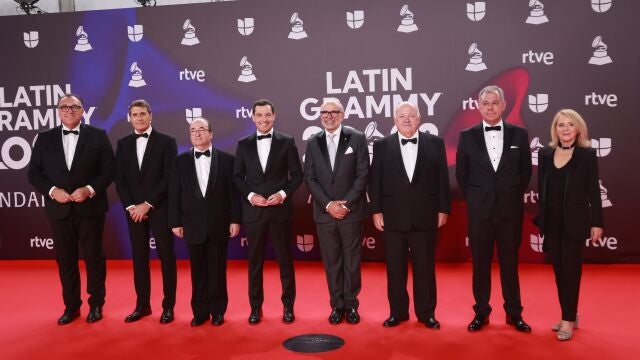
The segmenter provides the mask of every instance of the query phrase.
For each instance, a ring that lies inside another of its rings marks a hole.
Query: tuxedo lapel
[[[80,131],[73,158],[70,170],[71,172],[74,168],[75,164],[77,164],[79,160],[78,159],[81,155],[83,153],[83,149],[88,140],[89,135],[89,131],[87,129],[85,125],[80,125]],[[64,150],[63,153],[64,155]]]
[[[264,173],[267,173],[275,160],[275,158],[284,144],[284,139],[282,139],[278,133],[274,131],[272,137],[271,144]],[[256,146],[256,152],[257,150],[257,144]]]
[[[264,172],[261,165],[259,156],[258,151],[258,142],[256,133],[255,132],[247,138],[247,142],[249,147],[249,152],[248,154],[250,158],[246,160],[251,166],[255,166],[263,176]]]
[[[139,168],[139,173],[140,177],[143,177],[148,167],[149,161],[154,149],[154,144],[156,143],[157,137],[156,133],[152,130],[147,142],[141,166]],[[134,135],[134,154],[136,154],[136,160],[137,158],[137,139]]]
[[[472,132],[476,141],[482,157],[484,161],[482,162],[493,171],[493,168],[488,152],[484,136],[484,130],[482,124],[480,124],[473,128]]]
[[[217,178],[218,171],[219,156],[216,150],[212,146],[211,156],[210,171],[209,175],[208,182],[205,194],[205,198],[208,198],[213,191],[214,187],[215,187]]]
[[[67,169],[65,156],[63,142],[62,137],[65,135],[62,135],[62,126],[58,126],[54,132],[53,133],[54,137],[53,138],[54,149],[54,153],[58,154],[57,156],[58,160],[62,165],[65,169]]]
[[[513,140],[514,129],[509,125],[503,122],[504,126],[503,147],[500,160],[496,172],[500,171],[503,166],[503,164],[506,160],[508,151],[511,149],[511,145]]]
[[[325,131],[321,131],[316,135],[315,140],[317,141],[320,151],[321,154],[329,171],[331,171],[330,159],[328,151],[326,136],[326,132]]]
[[[409,184],[410,182],[404,164],[400,147],[399,135],[397,133],[392,136],[389,139],[391,143],[390,146],[390,154],[392,161],[396,164],[398,172],[401,174],[401,177],[405,183]]]
[[[418,140],[418,145],[416,162],[414,172],[413,178],[410,182],[415,184],[419,179],[421,173],[421,169],[424,165],[426,161],[426,157],[428,156],[428,142],[426,136],[426,134],[420,133]]]
[[[194,186],[194,190],[195,194],[198,199],[202,199],[204,198],[202,194],[198,180],[198,177],[196,169],[195,162],[194,148],[189,149],[189,158],[188,156],[189,161],[187,163],[188,169],[188,173],[192,175],[191,176],[193,180]]]
[[[350,141],[351,133],[343,126],[340,136],[336,155],[333,170],[334,175],[339,168],[341,162],[345,155],[346,150]]]

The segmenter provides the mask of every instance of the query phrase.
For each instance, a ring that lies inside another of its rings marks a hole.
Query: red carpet
[[[422,359],[426,358],[465,359],[637,359],[640,349],[639,321],[640,265],[585,265],[580,305],[580,326],[571,342],[559,343],[548,328],[560,317],[551,268],[546,265],[522,265],[520,273],[525,320],[534,328],[531,334],[519,333],[505,324],[498,275],[495,268],[492,302],[493,312],[490,325],[478,333],[467,333],[466,326],[472,317],[471,273],[470,264],[438,264],[437,272],[439,300],[436,316],[443,325],[440,331],[429,330],[414,320],[413,313],[410,321],[390,329],[380,326],[388,314],[384,264],[366,262],[363,267],[363,286],[360,311],[362,320],[361,324],[330,326],[326,319],[330,311],[324,274],[320,262],[296,262],[298,293],[296,305],[296,322],[291,325],[281,324],[280,288],[276,264],[268,263],[265,276],[266,297],[263,322],[256,326],[248,325],[247,275],[245,261],[230,262],[228,275],[230,302],[223,327],[207,325],[191,329],[189,268],[186,260],[179,263],[176,321],[167,325],[159,324],[161,296],[159,263],[153,262],[152,297],[153,315],[136,323],[125,324],[123,320],[135,304],[130,261],[108,261],[107,296],[103,321],[88,325],[84,320],[88,311],[85,300],[81,318],[66,326],[57,326],[56,321],[63,309],[55,261],[1,261],[0,266],[0,310],[0,359],[7,359],[212,359],[279,359],[283,358],[334,359],[356,358],[367,359]],[[346,343],[340,350],[318,354],[297,354],[284,349],[281,344],[287,338],[306,333],[326,333],[342,337]]]

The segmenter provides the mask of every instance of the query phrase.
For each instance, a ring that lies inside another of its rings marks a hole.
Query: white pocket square
[[[352,147],[348,147],[346,151],[345,150],[345,155],[353,153],[353,151]]]
[[[511,144],[510,149],[516,149],[520,147],[516,146],[512,145]]]

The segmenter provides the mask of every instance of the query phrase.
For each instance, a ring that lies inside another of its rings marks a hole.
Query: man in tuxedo
[[[356,324],[361,320],[358,311],[358,297],[361,287],[361,254],[362,222],[367,216],[365,189],[367,185],[369,166],[368,148],[364,134],[350,127],[343,126],[344,108],[337,98],[327,98],[321,106],[320,117],[324,130],[308,139],[304,167],[304,176],[305,182],[313,198],[313,216],[317,226],[317,232],[328,284],[332,311],[328,319],[330,324],[339,324],[346,317],[347,323]]]
[[[191,304],[193,315],[191,326],[200,326],[211,317],[211,322],[215,327],[223,324],[228,302],[226,275],[227,250],[229,238],[237,236],[240,228],[240,206],[238,194],[233,183],[233,156],[217,149],[212,146],[212,129],[209,121],[203,118],[196,118],[190,125],[190,137],[193,148],[175,158],[172,166],[169,184],[169,225],[176,236],[185,239],[190,257],[192,292]]]
[[[522,318],[522,310],[518,274],[518,253],[521,241],[523,209],[523,195],[529,181],[532,169],[527,130],[505,122],[502,118],[506,105],[503,89],[491,84],[480,91],[478,101],[478,109],[483,119],[481,123],[461,132],[456,155],[456,178],[467,205],[469,243],[472,255],[474,307],[475,317],[468,326],[468,331],[479,331],[486,325],[492,309],[489,304],[491,283],[491,266],[495,241],[497,248],[503,297],[507,324],[513,325],[518,331],[530,332],[531,328]]]
[[[248,322],[253,325],[258,324],[261,320],[264,297],[263,282],[263,270],[265,246],[268,235],[272,243],[280,269],[280,277],[282,286],[283,322],[291,323],[295,320],[294,305],[296,290],[291,245],[291,224],[293,216],[292,196],[301,183],[303,175],[297,150],[293,137],[273,130],[273,126],[276,116],[275,109],[272,103],[265,99],[254,102],[252,109],[252,119],[256,127],[257,131],[239,140],[237,146],[234,167],[234,179],[242,200],[242,219],[247,233],[249,246],[249,297],[251,310]]]
[[[78,246],[80,247],[86,264],[88,301],[90,308],[86,321],[91,323],[101,320],[105,296],[106,261],[103,251],[102,241],[105,217],[108,207],[106,189],[113,179],[115,171],[114,155],[106,131],[81,123],[84,112],[82,99],[76,94],[65,94],[58,102],[58,113],[62,125],[40,133],[33,149],[28,174],[29,181],[37,190],[45,196],[45,212],[50,221],[55,243],[55,251],[63,293],[65,309],[58,321],[60,325],[68,324],[80,315],[81,302]]]
[[[162,304],[163,310],[160,320],[161,324],[173,321],[176,290],[176,259],[174,249],[174,239],[168,225],[167,188],[171,164],[177,153],[177,147],[175,139],[159,132],[151,126],[152,112],[148,102],[142,99],[133,101],[129,106],[129,120],[134,130],[132,134],[126,136],[118,141],[116,153],[116,188],[127,215],[127,221],[132,249],[135,288],[137,299],[134,311],[125,318],[125,322],[134,322],[152,313],[150,302],[149,231],[153,232],[158,255],[161,261],[164,299]]]
[[[394,121],[399,132],[388,136],[374,143],[370,186],[369,190],[374,226],[383,233],[387,266],[388,299],[390,306],[390,316],[383,323],[383,327],[393,327],[409,319],[409,298],[407,290],[407,260],[409,251],[412,258],[414,301],[414,308],[417,319],[431,329],[440,329],[440,324],[435,317],[437,294],[435,271],[435,253],[437,229],[445,224],[450,210],[450,193],[446,155],[443,140],[436,136],[419,131],[420,115],[418,107],[410,102],[402,102],[396,107]]]

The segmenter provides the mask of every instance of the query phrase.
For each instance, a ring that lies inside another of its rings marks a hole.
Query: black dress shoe
[[[160,319],[160,323],[165,324],[172,322],[174,319],[174,310],[171,308],[167,308],[169,309],[164,309],[161,315]]]
[[[220,326],[224,324],[224,316],[222,315],[215,315],[212,317],[211,324],[215,326]]]
[[[72,310],[68,310],[66,308],[62,315],[58,320],[58,324],[61,325],[65,325],[71,322],[80,316],[80,310],[78,309]]]
[[[97,306],[91,308],[86,320],[89,323],[93,323],[98,321],[102,319],[102,308],[101,306]]]
[[[194,317],[191,321],[190,325],[193,327],[202,325],[203,324],[209,319],[208,316],[207,317],[197,318],[199,317]]]
[[[346,319],[347,323],[352,324],[356,324],[360,322],[360,316],[357,310],[358,309],[352,308],[346,311]]]
[[[441,328],[440,323],[433,317],[428,317],[424,322],[425,326],[428,328],[438,330]]]
[[[342,322],[343,319],[345,314],[343,309],[339,308],[333,308],[331,313],[328,319],[329,323],[333,325],[336,325]]]
[[[532,331],[531,327],[520,317],[518,318],[513,318],[507,315],[506,319],[506,323],[515,327],[516,330],[522,332],[526,332],[528,333]]]
[[[476,315],[473,320],[469,323],[468,328],[468,330],[472,332],[479,331],[486,325],[489,323],[488,317],[486,316],[480,315]]]
[[[258,309],[252,309],[248,319],[249,324],[254,325],[260,323],[262,316],[262,309],[260,308],[256,308]]]
[[[292,308],[285,307],[283,310],[283,314],[282,321],[285,323],[290,324],[294,322],[295,318],[295,316]]]
[[[393,316],[388,317],[383,323],[383,327],[394,327],[400,324],[400,322],[409,320],[407,319],[409,318],[401,318]]]
[[[134,322],[139,320],[143,317],[150,315],[151,315],[152,311],[150,307],[145,307],[147,308],[137,308],[130,314],[126,317],[124,321],[127,323]]]

